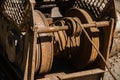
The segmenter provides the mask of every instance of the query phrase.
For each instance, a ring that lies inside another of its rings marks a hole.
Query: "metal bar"
[[[38,33],[44,33],[55,32],[64,30],[68,30],[69,29],[68,26],[56,26],[52,27],[45,27],[47,28],[43,27],[42,27],[38,29],[37,30]]]
[[[31,52],[32,57],[30,58],[32,58],[32,62],[29,67],[32,67],[30,68],[31,72],[29,77],[28,75],[28,80],[34,80],[35,72],[35,61],[36,49],[37,37],[37,32],[35,27],[33,34],[33,39],[32,43],[33,41],[32,46],[33,46]]]
[[[64,30],[68,30],[70,28],[66,25],[64,26],[58,26],[48,27],[44,28],[46,27],[42,27],[38,29],[37,30],[38,33],[44,33],[55,32]],[[95,22],[87,24],[82,24],[80,25],[84,27],[84,28],[97,27],[106,27],[110,25],[110,22],[108,21],[102,21],[98,22]]]
[[[102,73],[104,73],[104,70],[100,69],[95,69],[91,70],[79,72],[68,74],[59,78],[62,80],[65,80],[68,79],[66,80],[76,78],[78,77],[91,75]]]
[[[87,24],[81,24],[81,26],[85,27],[83,28],[95,27],[106,27],[110,25],[110,22],[108,21],[101,21],[99,22],[95,22]]]
[[[75,72],[76,73],[65,74],[61,76],[59,75],[52,75],[48,77],[40,79],[35,79],[38,80],[57,80],[55,77],[59,78],[59,80],[67,80],[76,78],[80,77],[87,76],[91,75],[104,73],[104,70],[97,68],[95,69],[85,71]]]
[[[30,47],[28,47],[28,49],[26,49],[26,43],[25,46],[25,50],[24,55],[26,51],[27,51],[26,57],[27,55],[26,60],[26,62],[24,74],[24,79],[22,80],[28,80],[28,72],[29,60],[29,56],[30,52],[28,51],[30,51]],[[25,42],[29,40],[27,39],[25,39]],[[29,46],[30,46],[30,44],[28,44]],[[27,36],[28,36],[28,35],[27,34]]]
[[[30,39],[30,42],[31,44],[28,43],[27,57],[26,62],[25,70],[24,75],[24,80],[34,80],[35,72],[35,62],[36,48],[37,36],[37,32],[35,27],[34,26],[34,30],[31,36],[33,37]]]
[[[112,43],[113,36],[115,24],[115,21],[112,17],[111,21],[110,25],[111,24],[109,28],[107,29],[106,30],[105,36],[106,35],[105,37],[107,38],[105,42],[106,45],[104,49],[105,49],[105,53],[107,53],[107,54],[103,56],[107,56],[105,57],[106,61],[107,62],[109,58],[111,45]],[[110,64],[108,63],[109,64],[104,63],[109,72],[113,78],[115,80],[119,80],[119,79],[112,71],[109,67]],[[104,65],[103,68],[104,70]],[[103,60],[103,62],[104,62],[104,61]]]

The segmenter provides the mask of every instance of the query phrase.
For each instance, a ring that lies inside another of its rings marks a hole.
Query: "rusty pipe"
[[[60,31],[67,30],[69,29],[68,26],[55,26],[51,27],[42,27],[37,29],[37,32],[40,33],[47,33]]]
[[[85,27],[83,28],[95,27],[106,27],[110,25],[110,22],[108,21],[104,21],[96,22],[94,21],[93,23],[85,24],[81,24],[81,26]]]
[[[40,33],[47,33],[60,31],[67,30],[70,28],[66,25],[64,26],[60,26],[46,27],[41,27],[37,29],[37,32]],[[99,22],[95,22],[87,24],[82,24],[80,25],[84,27],[84,28],[97,27],[106,27],[110,25],[110,22],[108,21],[101,21]],[[37,26],[37,25],[36,24],[36,26]],[[39,25],[38,24],[38,26],[39,26]]]

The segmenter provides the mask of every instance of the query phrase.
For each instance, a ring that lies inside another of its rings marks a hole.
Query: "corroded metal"
[[[35,75],[39,75],[47,73],[51,70],[53,63],[53,59],[57,56],[61,56],[66,58],[66,62],[68,59],[72,64],[73,65],[79,69],[87,66],[92,63],[96,60],[101,61],[97,59],[98,54],[94,47],[93,46],[89,41],[83,32],[80,26],[84,27],[97,48],[103,51],[103,55],[106,59],[107,58],[109,50],[111,43],[112,33],[114,32],[105,31],[107,30],[105,29],[110,30],[110,18],[112,18],[116,19],[114,4],[114,0],[97,0],[99,1],[93,0],[41,0],[43,1],[35,0],[2,0],[0,4],[0,42],[2,45],[5,51],[7,57],[9,61],[16,65],[20,67],[21,70],[24,74],[24,80],[33,80],[35,79]],[[72,74],[54,77],[54,79],[66,79],[87,75],[91,75],[91,71],[88,71],[88,74],[86,73],[87,71],[86,72],[74,73]],[[59,9],[59,13],[61,13],[62,17],[52,18],[51,16],[51,12],[53,7],[58,7]],[[93,69],[94,74],[101,73],[105,72],[104,71],[99,69],[95,69],[94,71]],[[103,39],[105,44],[105,42],[107,43],[105,46],[102,42]],[[105,50],[102,50],[101,46],[105,48]],[[105,66],[100,61],[100,65]],[[48,21],[47,18],[50,18],[51,21]],[[112,27],[114,27],[114,23],[113,22]],[[113,14],[109,14],[110,11]],[[110,40],[109,40],[106,38],[110,38]],[[106,40],[110,42],[108,44],[107,41]],[[67,59],[66,57],[67,54]]]
[[[42,27],[38,29],[37,30],[38,33],[47,33],[60,31],[67,30],[69,30],[68,26],[66,25],[62,26],[58,26],[48,27],[44,28]],[[100,27],[108,27],[110,25],[109,21],[100,21],[98,22],[92,22],[88,24],[88,23],[81,24],[81,26],[86,27],[84,28],[88,28],[95,27],[93,28],[97,27],[99,28]],[[79,30],[78,31],[79,33]]]
[[[76,50],[73,49],[70,54],[71,55],[70,59],[73,64],[74,65],[79,68],[86,66],[86,65],[95,60],[98,54],[94,48],[92,47],[91,43],[87,40],[86,36],[82,33],[82,35],[79,35],[81,39],[80,41],[81,41],[80,47],[78,48],[76,48]],[[80,24],[82,24],[88,23],[88,26],[90,22],[91,24],[93,21],[89,14],[84,10],[75,8],[71,9],[66,13],[66,17],[67,16],[75,17],[80,18],[76,21]],[[96,28],[89,28],[91,29],[86,29],[90,35],[92,39],[99,49],[99,36],[98,34],[95,38],[94,35],[97,35],[92,33],[97,32],[99,33],[99,30]],[[80,26],[82,25],[78,25]],[[76,51],[78,52],[75,52]],[[83,61],[80,61],[81,60]]]
[[[38,32],[36,39],[37,37],[36,49],[37,47],[36,54],[36,69],[37,67],[36,72],[39,70],[40,73],[44,73],[49,71],[51,69],[53,58],[53,45],[52,41],[53,43],[51,35],[48,33],[43,33],[39,34]],[[40,27],[48,27],[48,26],[47,22],[46,22],[44,17],[42,13],[38,11],[35,11],[34,13],[35,27],[39,28]]]

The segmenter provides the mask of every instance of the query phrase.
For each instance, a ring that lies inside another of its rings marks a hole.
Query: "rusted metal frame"
[[[64,73],[63,75],[62,72],[60,76],[60,74],[56,75],[54,74],[44,78],[40,79],[35,79],[38,80],[47,80],[45,79],[52,80],[58,80],[56,79],[61,80],[67,80],[81,77],[86,76],[98,74],[104,73],[104,70],[100,69],[101,68],[98,68],[94,69],[83,71],[72,73],[68,74]]]
[[[25,65],[24,80],[34,80],[34,75],[35,75],[35,55],[36,55],[36,42],[37,42],[37,31],[36,31],[36,28],[34,28],[34,31],[32,32],[32,34],[30,32],[28,36],[29,36],[30,39],[30,41],[28,42],[29,44],[28,44],[28,50],[27,50],[27,59],[26,59],[26,66]],[[32,36],[31,39],[30,36]],[[30,35],[31,34],[31,35]]]
[[[29,54],[33,56],[31,58],[33,59],[29,61],[31,62],[31,63],[29,67],[32,67],[28,70],[32,73],[29,75],[28,76],[28,80],[34,80],[35,70],[35,62],[36,50],[37,36],[37,31],[35,26],[34,30],[33,35],[32,47],[31,45],[32,49],[30,52],[32,54]],[[28,72],[28,74],[29,74],[29,73]]]
[[[26,64],[24,75],[24,80],[34,80],[35,72],[35,60],[36,50],[37,36],[37,32],[35,27],[34,30],[32,33],[32,35],[29,35],[29,37],[32,36],[29,43],[30,43],[28,47],[28,51],[27,55]],[[29,34],[30,34],[30,33],[29,32]]]
[[[104,43],[103,41],[104,46],[103,49],[105,49],[101,52],[104,54],[102,54],[104,57],[106,61],[108,61],[110,52],[110,48],[112,41],[111,43],[112,40],[114,28],[115,27],[114,22],[115,24],[114,19],[111,19],[110,24],[110,26],[109,27],[105,27],[103,28],[104,32],[104,37],[105,35],[104,39]],[[101,64],[100,64],[102,69],[105,69],[105,65],[103,61],[100,60]]]
[[[39,33],[44,33],[55,32],[64,30],[68,30],[70,28],[67,26],[61,26],[63,27],[58,26],[55,26],[51,27],[47,27],[45,28],[46,27],[42,28],[37,29],[38,34]],[[97,27],[106,27],[110,25],[110,22],[108,21],[103,21],[99,22],[95,22],[88,24],[82,24],[80,25],[84,27],[84,28]]]
[[[94,69],[92,70],[91,70],[79,72],[68,74],[60,77],[61,80],[65,80],[68,79],[66,80],[71,79],[84,76],[92,75],[97,74],[104,73],[104,70],[100,69]]]
[[[103,48],[104,48],[103,55],[107,63],[109,58],[110,52],[110,48],[112,43],[114,28],[115,30],[114,26],[115,28],[115,19],[112,18],[111,21],[110,26],[106,28],[104,28],[105,33],[104,31],[105,36],[104,39],[105,37],[104,41],[105,39],[104,44],[105,44]],[[115,80],[119,80],[113,72],[109,69],[108,70],[113,78]],[[104,70],[109,67],[110,64],[108,64],[108,67],[106,66],[105,68],[105,64],[102,60],[101,62],[101,68],[104,69]],[[103,78],[104,78],[104,77],[103,76]]]
[[[24,74],[24,79],[22,80],[27,80],[28,76],[28,70],[29,58],[30,46],[30,42],[28,38],[28,36],[30,36],[29,34],[26,34],[27,36],[25,39],[25,44],[26,42],[25,47],[24,54],[27,53],[26,56],[26,60],[25,64],[26,62]],[[28,43],[27,44],[27,42],[28,42]]]
[[[24,80],[34,80],[34,76],[35,76],[35,53],[36,53],[36,46],[35,45],[37,41],[37,31],[36,31],[36,28],[33,23],[33,27],[34,27],[33,32],[32,32],[32,38],[30,39],[30,45],[29,45],[28,53],[27,53],[26,66],[25,65]],[[32,7],[32,13],[34,13],[34,7],[35,7],[35,3],[37,2],[35,0],[29,0],[30,3]],[[31,34],[31,32],[28,33]],[[33,21],[35,21],[33,20]],[[30,37],[30,35],[29,36]],[[34,19],[34,18],[33,18]],[[31,44],[32,43],[32,44]]]

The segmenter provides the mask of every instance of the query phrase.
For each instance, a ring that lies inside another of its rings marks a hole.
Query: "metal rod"
[[[29,53],[30,49],[30,42],[28,40],[28,36],[30,35],[26,34],[27,37],[25,39],[25,44],[26,42],[25,46],[24,55],[26,51],[27,52],[26,57],[26,62],[24,74],[24,79],[22,80],[28,80],[28,71],[29,61],[29,57],[30,51]],[[27,48],[28,48],[28,49],[27,50]]]
[[[60,73],[57,75],[58,74],[54,75],[54,74],[44,78],[40,79],[35,79],[38,80],[67,80],[81,77],[91,75],[99,74],[104,73],[104,70],[103,70],[99,68],[95,68],[97,69],[93,69],[85,71],[76,72],[68,74],[64,73],[65,74]],[[57,78],[59,79],[56,79]]]
[[[37,32],[35,28],[35,32],[34,30],[33,35],[34,33],[33,38],[33,43],[32,47],[33,45],[32,52],[32,58],[31,71],[30,80],[34,80],[35,72],[35,62],[36,50],[37,37]],[[29,65],[29,67],[30,67],[30,66]]]
[[[69,28],[66,24],[65,26],[58,26],[48,27],[44,28],[46,27],[41,27],[38,29],[37,30],[38,33],[44,33],[55,32],[65,30],[69,30]],[[96,27],[106,27],[110,25],[110,22],[108,21],[101,21],[99,22],[95,22],[87,24],[81,24],[81,26],[85,28]],[[38,26],[39,26],[39,25],[38,24]]]
[[[110,25],[110,22],[108,21],[101,21],[99,22],[95,22],[87,24],[81,24],[81,26],[85,27],[83,28],[95,27],[106,27]]]
[[[38,33],[44,33],[55,32],[64,30],[68,30],[69,29],[68,26],[55,26],[53,27],[42,27],[38,29],[37,30]]]
[[[62,80],[65,80],[68,79],[66,80],[79,77],[84,76],[97,74],[104,73],[104,70],[100,69],[95,69],[91,70],[79,72],[68,74],[59,78]]]

